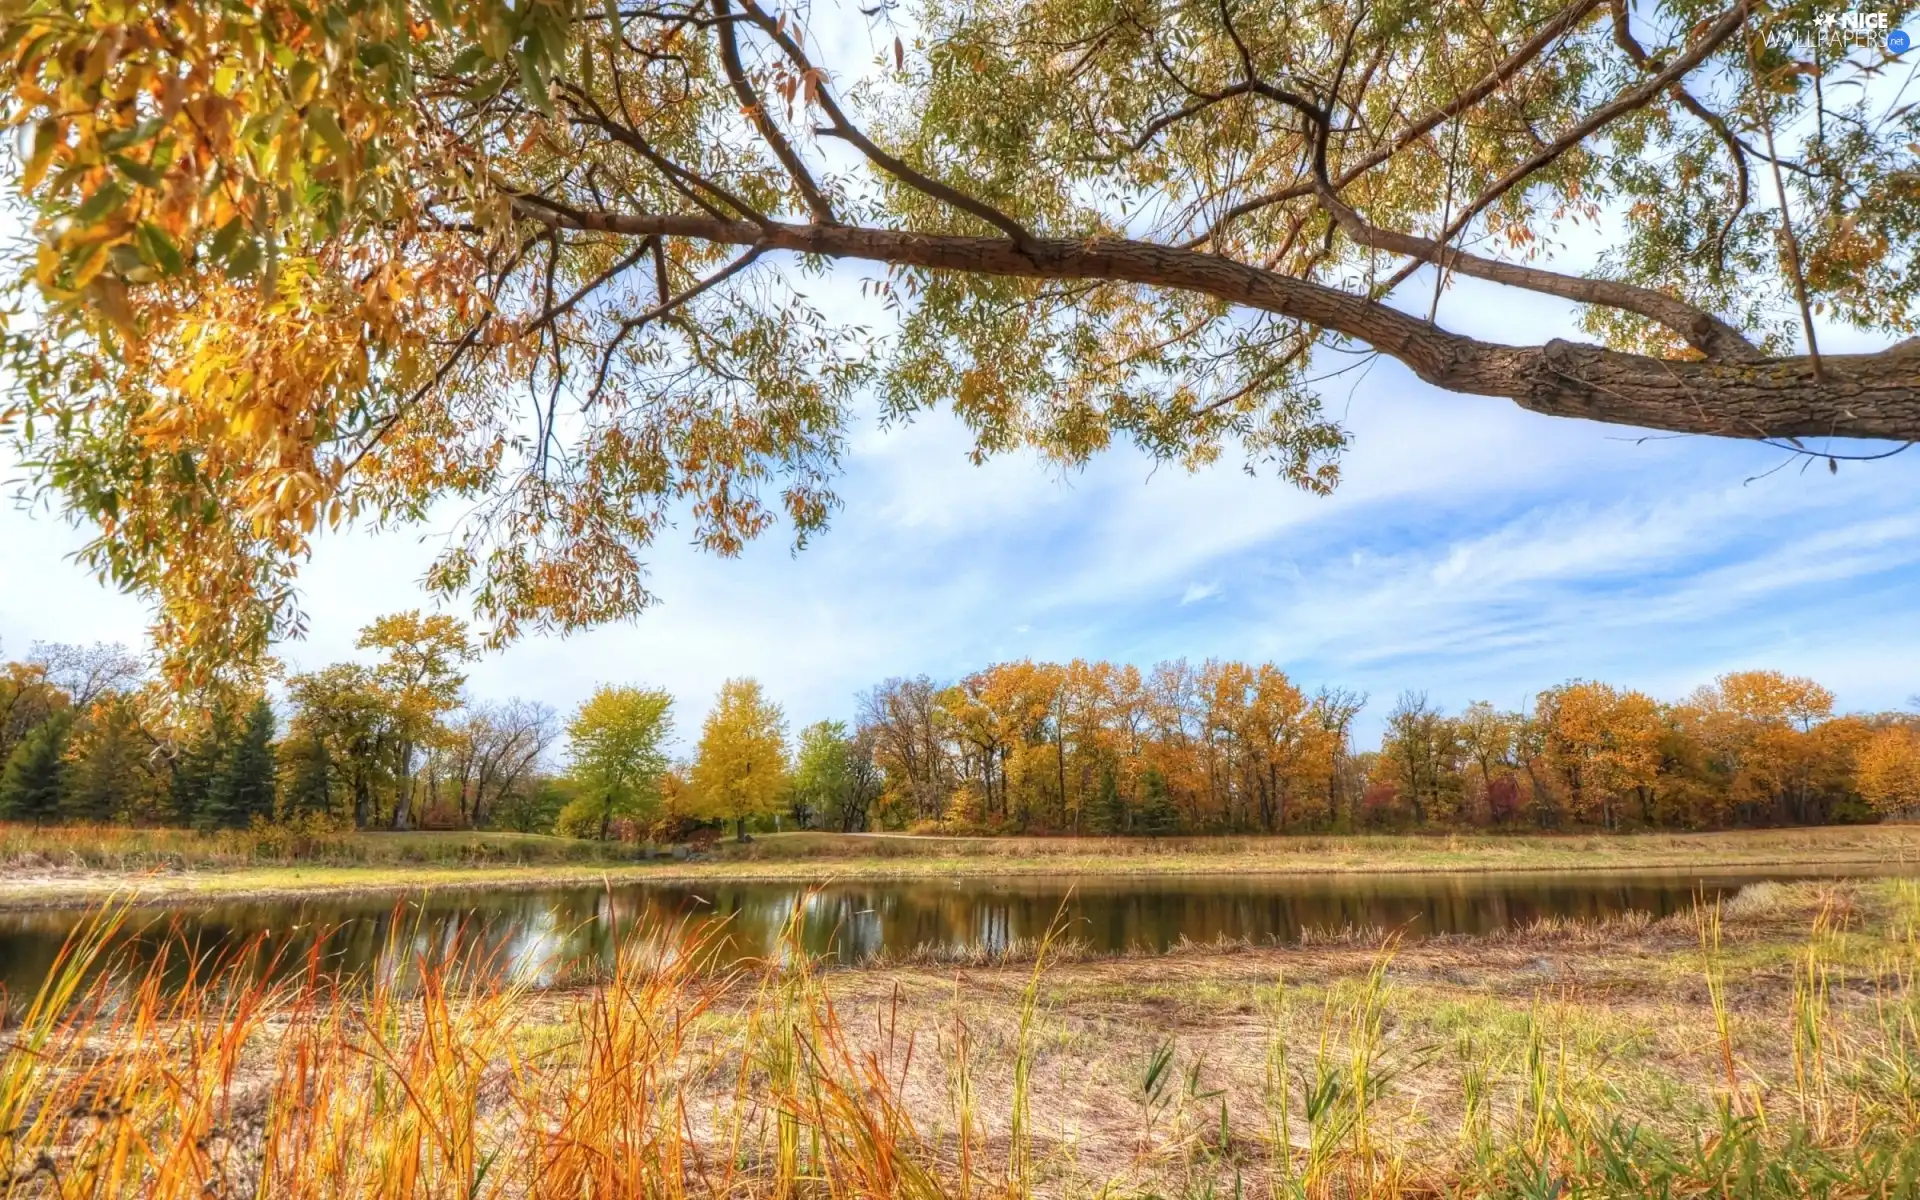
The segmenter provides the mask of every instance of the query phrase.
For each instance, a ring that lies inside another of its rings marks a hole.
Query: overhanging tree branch
[[[1362,342],[1405,364],[1425,381],[1448,391],[1508,398],[1534,411],[1682,432],[1747,438],[1836,436],[1920,440],[1920,338],[1875,355],[1825,356],[1821,376],[1808,358],[1674,361],[1557,340],[1538,346],[1503,346],[1443,330],[1398,309],[1345,291],[1198,251],[1123,238],[1035,239],[1022,248],[1007,239],[858,227],[720,221],[706,216],[584,211],[550,199],[530,196],[515,199],[516,212],[543,225],[635,236],[667,236],[940,271],[1022,278],[1098,280],[1193,292],[1283,316]]]
[[[1498,260],[1443,246],[1427,238],[1373,227],[1329,191],[1319,202],[1334,217],[1342,231],[1358,244],[1428,262],[1459,274],[1587,304],[1601,305],[1645,316],[1677,332],[1706,357],[1736,361],[1757,361],[1765,355],[1734,327],[1714,315],[1656,290],[1609,279],[1573,276],[1541,268]]]
[[[1459,213],[1433,241],[1443,247],[1497,200],[1616,120],[1644,106],[1699,65],[1745,24],[1754,0],[1740,0],[1706,27],[1699,37],[1666,68],[1640,84],[1623,91],[1579,121],[1499,179]],[[1421,264],[1418,260],[1399,271],[1385,287],[1389,292]]]
[[[1026,244],[1033,236],[1024,226],[999,209],[923,173],[878,146],[846,116],[827,85],[824,72],[812,64],[800,43],[753,0],[740,0],[747,17],[780,47],[802,74],[815,79],[814,99],[829,122],[828,132],[856,147],[865,157],[888,174],[924,194],[1002,230],[1017,244]]]

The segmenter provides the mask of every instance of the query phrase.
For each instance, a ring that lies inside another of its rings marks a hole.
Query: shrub
[[[603,804],[585,796],[569,800],[561,809],[555,821],[555,833],[560,836],[596,840],[600,839],[604,808]]]
[[[251,851],[255,857],[282,862],[326,858],[351,858],[354,852],[347,841],[352,832],[351,824],[324,812],[292,814],[278,821],[259,816],[254,818],[247,830],[252,842]]]

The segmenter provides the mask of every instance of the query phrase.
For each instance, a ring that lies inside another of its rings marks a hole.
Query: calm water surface
[[[1760,879],[1808,878],[1794,873],[1744,874],[1663,871],[1642,873],[1014,878],[878,881],[808,887],[785,883],[628,884],[533,891],[439,891],[399,903],[391,897],[217,903],[137,911],[125,954],[142,967],[167,943],[170,975],[185,975],[185,944],[204,952],[232,951],[257,940],[282,971],[303,969],[314,954],[330,969],[363,973],[390,968],[398,960],[476,955],[539,979],[609,960],[615,940],[631,932],[665,935],[719,921],[723,959],[753,958],[773,951],[797,906],[805,904],[804,941],[811,952],[849,963],[926,948],[991,951],[1041,936],[1064,905],[1065,932],[1099,950],[1163,950],[1182,942],[1246,937],[1261,942],[1296,942],[1304,931],[1380,926],[1417,937],[1439,933],[1487,933],[1550,917],[1599,918],[1636,910],[1657,917],[1688,909],[1698,897],[1723,898]],[[0,911],[0,983],[14,1008],[37,989],[81,913]]]

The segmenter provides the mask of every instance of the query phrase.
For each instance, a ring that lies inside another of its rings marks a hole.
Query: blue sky
[[[1920,641],[1914,619],[1920,569],[1920,451],[1880,462],[1805,469],[1765,446],[1701,438],[1640,439],[1629,429],[1531,415],[1502,400],[1446,395],[1382,359],[1327,386],[1326,402],[1354,434],[1335,496],[1314,498],[1229,460],[1193,476],[1118,450],[1067,477],[1019,456],[971,467],[966,432],[944,413],[886,432],[867,419],[856,426],[834,526],[798,556],[776,535],[734,560],[712,559],[670,535],[652,554],[650,584],[662,603],[635,621],[564,639],[529,639],[476,665],[470,680],[475,694],[537,698],[566,713],[599,681],[648,682],[676,693],[681,731],[693,732],[722,679],[751,673],[787,708],[791,724],[852,716],[855,693],[888,676],[925,673],[945,680],[997,659],[1088,656],[1146,664],[1173,657],[1273,660],[1308,688],[1338,683],[1372,695],[1359,732],[1370,739],[1401,689],[1422,689],[1452,709],[1477,698],[1524,706],[1537,689],[1574,677],[1600,678],[1674,699],[1723,671],[1766,665],[1822,680],[1848,710],[1900,707],[1920,688]],[[83,537],[54,519],[0,504],[0,653],[23,654],[33,640],[140,642],[147,618],[137,600],[105,591],[67,560]],[[416,583],[431,553],[414,531],[326,538],[304,578],[312,634],[282,654],[297,669],[351,657],[354,631],[379,614],[423,604]],[[1581,338],[1571,305],[1466,279],[1447,291],[1438,310],[1442,325],[1496,342]],[[838,70],[883,58],[892,39],[835,5],[814,13]],[[809,290],[833,311],[886,324],[848,268]],[[1583,271],[1601,246],[1593,230],[1573,230],[1544,265]],[[1826,329],[1826,351],[1877,350],[1881,342]],[[1424,316],[1432,277],[1416,274],[1399,295]]]
[[[1900,707],[1920,688],[1920,650],[1911,603],[1920,577],[1920,456],[1800,470],[1772,448],[1700,438],[1639,439],[1628,429],[1530,415],[1503,401],[1441,394],[1383,359],[1359,382],[1327,393],[1354,433],[1342,486],[1332,498],[1311,497],[1229,461],[1195,475],[1153,465],[1132,451],[1115,451],[1069,476],[1017,456],[971,467],[964,430],[943,414],[891,432],[864,421],[856,430],[841,490],[847,505],[830,531],[799,555],[774,536],[734,560],[716,560],[671,537],[653,555],[651,581],[662,603],[635,621],[564,639],[530,639],[480,663],[471,676],[476,694],[538,698],[566,712],[602,679],[667,685],[680,697],[680,729],[691,732],[723,678],[752,673],[786,706],[792,723],[851,715],[856,691],[892,674],[953,676],[996,659],[1094,657],[1136,662],[1216,656],[1276,661],[1306,687],[1339,683],[1372,694],[1362,733],[1370,737],[1400,689],[1421,688],[1451,708],[1481,698],[1517,707],[1542,685],[1593,676],[1674,698],[1725,670],[1764,665],[1813,675],[1833,688],[1845,709]],[[54,519],[0,509],[0,637],[12,655],[36,639],[139,641],[146,617],[138,601],[103,590],[66,559],[81,536]],[[300,668],[351,656],[355,629],[380,613],[422,603],[415,584],[431,549],[406,532],[325,540],[304,580],[313,633],[283,653]],[[1482,336],[1515,341],[1572,332],[1571,314],[1476,284],[1450,291],[1441,319]]]

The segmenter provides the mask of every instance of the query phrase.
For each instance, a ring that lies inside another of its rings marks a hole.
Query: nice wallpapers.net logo
[[[1889,16],[1886,12],[1851,10],[1843,12],[1821,12],[1815,19],[1816,28],[1823,38],[1831,38],[1853,43],[1882,44],[1890,54],[1904,54],[1911,47],[1911,39],[1904,30],[1893,27]]]

